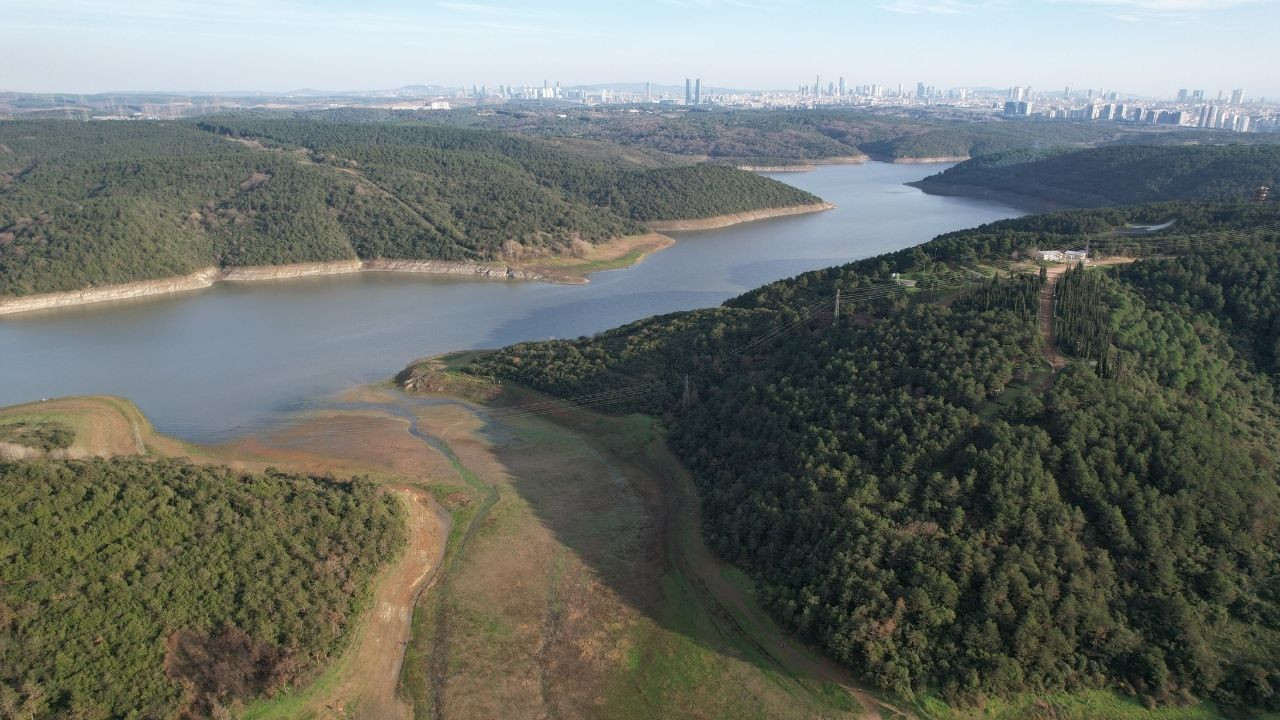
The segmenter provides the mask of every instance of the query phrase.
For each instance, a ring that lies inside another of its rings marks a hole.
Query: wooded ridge
[[[664,416],[671,443],[693,473],[701,491],[707,539],[723,557],[750,573],[777,619],[882,687],[902,695],[933,694],[962,705],[1029,692],[1107,688],[1163,705],[1202,697],[1238,711],[1280,710],[1280,575],[1280,411],[1276,394],[1280,297],[1280,206],[1171,204],[1029,216],[943,236],[921,247],[779,281],[710,309],[649,318],[590,338],[517,344],[475,361],[469,372],[523,383],[565,398],[651,384],[607,407]],[[1083,245],[1087,237],[1095,254],[1123,253],[1143,259],[1113,270],[1072,270],[1059,284],[1060,350],[1073,360],[1058,374],[1047,368],[1036,316],[1044,281],[1029,251]],[[964,268],[988,275],[965,290],[930,290],[938,276]],[[843,289],[842,318],[806,310]],[[884,292],[894,273],[917,280],[914,289]],[[1133,235],[1131,225],[1177,220],[1165,230]],[[752,339],[779,327],[791,329],[753,346]],[[693,378],[688,396],[679,380]]]
[[[546,140],[506,136],[494,131],[434,126],[420,123],[358,124],[248,116],[209,118],[195,122],[0,122],[0,295],[19,296],[185,275],[210,265],[228,267],[362,259],[525,260],[542,256],[579,254],[595,243],[644,231],[644,221],[705,217],[821,202],[817,197],[787,185],[734,168],[683,161],[634,161],[629,154],[601,144],[586,150]]]

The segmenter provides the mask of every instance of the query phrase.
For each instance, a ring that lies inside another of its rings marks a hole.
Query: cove
[[[946,167],[871,162],[859,165],[828,165],[803,173],[782,173],[771,176],[811,192],[838,206],[827,212],[771,219],[713,230],[672,234],[677,243],[630,268],[593,274],[588,285],[555,285],[537,282],[372,273],[220,285],[191,293],[27,313],[0,318],[0,406],[66,395],[107,394],[128,397],[144,411],[159,431],[194,441],[211,441],[254,428],[346,388],[389,377],[414,358],[456,350],[497,347],[521,341],[591,334],[652,315],[715,305],[754,287],[799,273],[916,245],[942,233],[1024,214],[1022,210],[986,200],[928,195],[905,184]]]

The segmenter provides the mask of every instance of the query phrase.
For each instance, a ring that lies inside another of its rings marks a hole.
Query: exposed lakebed
[[[413,358],[455,350],[501,346],[519,341],[590,334],[651,315],[714,305],[764,283],[814,269],[912,246],[945,232],[1022,214],[1019,209],[983,200],[928,195],[902,184],[941,170],[943,166],[876,164],[819,166],[811,172],[778,174],[776,178],[814,193],[838,207],[826,212],[773,219],[715,230],[674,234],[679,242],[628,269],[592,274],[589,285],[555,285],[537,282],[372,273],[220,285],[185,294],[28,313],[0,318],[0,406],[64,395],[113,394],[132,399],[163,432],[198,441],[216,439],[229,430],[271,422],[277,414],[306,406],[309,400],[392,375]]]

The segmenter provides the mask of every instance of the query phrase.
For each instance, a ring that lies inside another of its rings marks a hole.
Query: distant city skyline
[[[729,87],[756,90],[793,88],[815,75],[890,86],[975,87],[1097,88],[1156,97],[1172,97],[1182,88],[1204,89],[1206,97],[1244,87],[1246,98],[1280,98],[1280,75],[1273,71],[1269,33],[1280,24],[1280,0],[882,0],[860,4],[790,0],[670,0],[613,7],[579,0],[546,3],[371,0],[354,9],[336,0],[135,0],[0,0],[0,39],[10,60],[0,70],[0,89],[28,92],[205,91],[382,90],[408,85],[541,84],[546,78],[570,87],[626,81],[681,86],[685,77],[703,78],[704,88]]]

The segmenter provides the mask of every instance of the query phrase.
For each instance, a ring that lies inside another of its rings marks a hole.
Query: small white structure
[[[1088,258],[1088,251],[1070,250],[1066,251],[1058,250],[1037,250],[1034,255],[1042,262],[1087,262]]]

